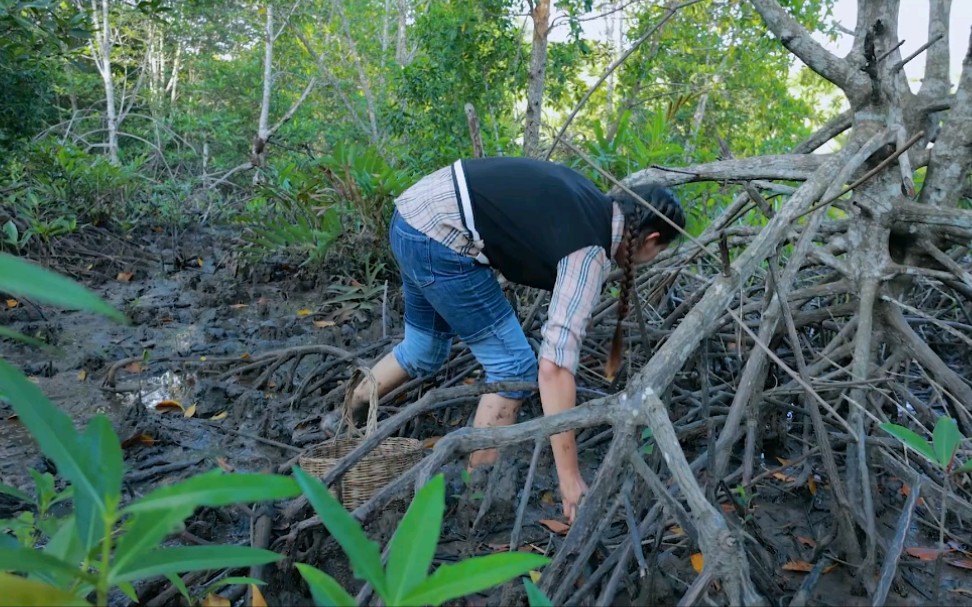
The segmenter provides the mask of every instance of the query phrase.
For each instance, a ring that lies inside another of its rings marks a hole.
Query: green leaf
[[[459,563],[442,565],[428,578],[403,600],[401,604],[414,605],[439,605],[444,602],[491,588],[548,563],[550,559],[539,555],[517,552],[506,552],[468,559]]]
[[[106,501],[111,500],[116,504],[120,501],[120,496],[123,466],[123,458],[119,439],[107,417],[102,414],[97,414],[89,423],[81,437],[82,452],[80,455],[87,458],[84,467],[92,472],[99,494],[104,497]]]
[[[113,584],[147,579],[172,573],[246,567],[274,562],[281,559],[282,555],[270,551],[243,546],[212,545],[214,546],[196,546],[161,549],[146,553],[124,570],[114,572],[109,581]]]
[[[134,604],[139,604],[139,598],[134,588],[131,583],[127,582],[120,582],[117,586],[123,593],[127,597],[131,599]]]
[[[349,558],[355,575],[370,584],[381,597],[387,597],[387,581],[382,567],[379,549],[376,543],[368,539],[359,524],[328,491],[325,485],[296,466],[293,470],[294,477],[325,526],[342,548]]]
[[[83,571],[75,564],[70,564],[40,551],[24,547],[15,548],[0,548],[0,571],[9,572],[45,574],[58,574],[66,576],[72,579],[78,579],[92,581],[93,577]]]
[[[91,604],[79,597],[43,583],[4,573],[0,573],[0,606],[37,607],[64,607],[87,606]]]
[[[192,596],[187,586],[180,576],[170,573],[165,576],[177,589],[190,605],[192,602]]]
[[[937,462],[937,458],[935,452],[927,441],[908,428],[896,424],[886,423],[880,423],[879,427],[894,436],[919,453],[927,458],[932,462]]]
[[[84,547],[78,535],[74,516],[68,516],[60,521],[60,526],[43,549],[43,553],[59,560],[64,563],[74,566],[79,566],[85,556]],[[76,577],[75,572],[67,573],[51,571],[52,580],[60,587],[65,587]]]
[[[933,447],[935,452],[936,460],[942,468],[948,470],[951,464],[962,437],[957,427],[956,421],[950,417],[942,416],[937,420],[936,425],[933,431]]]
[[[142,498],[126,506],[124,512],[129,513],[152,512],[177,508],[195,508],[199,506],[216,507],[240,503],[292,498],[300,495],[301,490],[297,483],[289,476],[253,473],[239,473],[225,474],[219,468],[212,471],[195,476],[176,484],[153,491]]]
[[[534,584],[532,580],[528,578],[524,578],[523,581],[527,594],[528,600],[530,607],[553,607],[551,601],[541,589]]]
[[[33,499],[26,493],[12,486],[0,483],[0,494],[5,494],[15,498],[29,505],[33,502]]]
[[[168,535],[178,529],[183,520],[192,514],[193,509],[188,507],[179,507],[164,511],[159,511],[140,513],[133,516],[125,532],[119,539],[111,566],[112,574],[123,570],[128,567],[130,563],[138,559],[145,553],[158,547]]]
[[[400,604],[403,598],[426,578],[435,553],[440,535],[444,506],[444,478],[442,474],[436,474],[416,495],[390,542],[386,572],[390,604]]]
[[[954,474],[968,473],[972,473],[972,459],[968,460],[964,464],[953,471]]]
[[[78,525],[82,539],[86,539],[85,550],[90,549],[97,535],[98,521],[103,521],[106,510],[105,500],[98,490],[100,482],[97,476],[87,465],[85,459],[79,455],[82,451],[82,441],[73,424],[71,418],[50,402],[39,389],[30,382],[18,371],[0,358],[0,392],[4,393],[20,420],[27,428],[43,453],[53,461],[60,475],[72,483],[75,489],[75,507]]]
[[[0,291],[17,296],[35,299],[69,310],[84,310],[100,314],[117,321],[128,324],[125,316],[113,308],[93,292],[72,280],[35,264],[8,254],[0,253]]]
[[[246,576],[230,576],[217,580],[205,588],[200,594],[204,596],[212,592],[216,592],[225,587],[233,585],[246,585],[251,584],[260,586],[265,585],[264,581],[254,578]]]
[[[36,347],[42,347],[46,345],[43,341],[27,336],[0,325],[0,337],[5,337]]]
[[[334,578],[314,567],[303,563],[295,563],[296,567],[307,584],[316,605],[323,607],[355,607],[356,603],[354,598],[338,584]]]

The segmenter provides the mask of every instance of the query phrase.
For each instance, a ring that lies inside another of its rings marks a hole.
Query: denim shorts
[[[457,337],[466,343],[485,371],[487,383],[506,381],[537,382],[537,357],[527,341],[513,309],[490,268],[482,265],[472,258],[458,253],[410,226],[396,211],[393,216],[389,230],[390,245],[399,267],[403,284],[405,311],[405,337],[393,350],[397,361],[411,377],[428,375],[439,369],[449,355],[453,337]],[[519,400],[529,395],[530,391],[498,392],[505,397]]]

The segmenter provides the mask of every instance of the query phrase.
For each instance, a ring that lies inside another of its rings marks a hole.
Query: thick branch
[[[951,0],[929,0],[929,15],[928,40],[934,40],[940,38],[939,42],[930,46],[927,50],[924,74],[918,95],[940,97],[948,94],[950,89],[949,68],[950,59],[949,38],[949,16],[951,4]]]
[[[765,179],[793,180],[802,181],[810,178],[831,156],[827,155],[789,154],[725,160],[676,169],[669,169],[657,166],[634,173],[624,181],[628,187],[646,182],[653,182],[668,186],[704,181],[747,181]]]
[[[866,85],[865,76],[859,72],[855,72],[847,61],[837,57],[828,51],[811,37],[810,33],[788,14],[776,0],[750,0],[768,27],[784,46],[817,73],[843,90],[847,93],[851,88],[859,88]]]

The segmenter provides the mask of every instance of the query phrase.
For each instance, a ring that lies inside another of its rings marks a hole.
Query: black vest
[[[554,289],[557,273],[557,263],[565,256],[579,249],[593,245],[601,246],[610,258],[612,238],[612,202],[591,181],[576,171],[556,163],[521,157],[495,157],[462,160],[461,164],[469,194],[475,226],[484,243],[484,253],[492,267],[497,268],[509,281],[547,290]]]

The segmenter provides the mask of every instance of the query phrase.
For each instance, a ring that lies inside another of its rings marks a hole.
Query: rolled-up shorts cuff
[[[536,355],[525,338],[516,315],[511,313],[495,323],[468,343],[471,350],[486,371],[485,381],[489,383],[510,382],[527,382],[536,384],[538,368]],[[535,390],[503,391],[496,393],[502,396],[514,400],[522,400],[534,393]]]
[[[406,322],[404,339],[393,348],[393,353],[397,362],[412,379],[432,374],[440,368],[447,358],[451,349],[452,341],[450,335],[434,331],[430,332],[418,328],[410,323]]]

